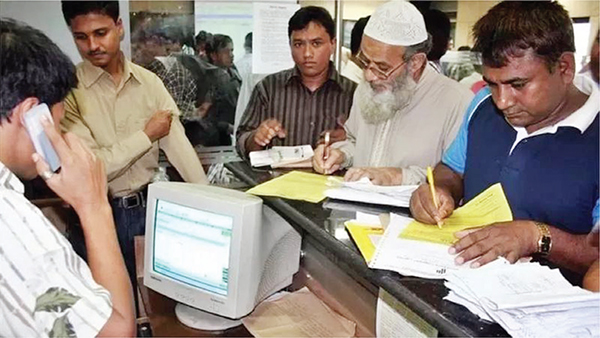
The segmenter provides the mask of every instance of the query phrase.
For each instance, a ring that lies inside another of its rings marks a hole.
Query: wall
[[[347,0],[343,2],[343,20],[357,20],[362,17],[372,14],[375,9],[381,4],[387,2],[387,0],[358,1],[358,0]],[[328,10],[333,18],[335,15],[335,0],[300,0],[299,2],[302,7],[311,6],[318,6],[323,7]]]
[[[475,22],[482,16],[492,7],[500,1],[493,1],[495,0],[485,1],[458,0],[457,13],[456,35],[455,46],[458,47],[464,45],[472,46],[473,42],[470,36],[470,31]],[[591,1],[583,0],[558,0],[569,12],[570,16],[574,18],[583,17],[590,17],[590,39],[593,39],[598,29],[600,13],[600,3],[596,0]]]
[[[42,31],[51,39],[76,63],[80,62],[81,58],[76,48],[72,37],[64,20],[61,9],[60,1],[56,0],[48,1],[8,1],[2,0],[0,3],[0,16],[12,18],[26,23]],[[123,51],[127,57],[130,57],[130,40],[129,17],[129,4],[127,0],[120,0],[120,10],[125,30],[125,35],[121,45]]]

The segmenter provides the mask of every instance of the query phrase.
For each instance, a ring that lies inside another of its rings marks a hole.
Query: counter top
[[[344,222],[354,218],[355,211],[378,212],[393,212],[408,215],[408,209],[382,207],[349,202],[340,202],[329,200],[316,204],[279,198],[263,197],[264,202],[271,207],[302,232],[303,238],[316,244],[323,254],[336,262],[352,276],[358,276],[357,281],[370,284],[364,286],[370,289],[382,288],[392,295],[433,326],[439,331],[439,336],[476,336],[497,337],[509,335],[497,324],[483,321],[462,306],[443,300],[448,291],[441,280],[424,279],[415,277],[405,277],[392,271],[370,269],[345,230]],[[233,162],[225,165],[234,175],[249,185],[254,186],[289,171],[252,169],[246,162]]]

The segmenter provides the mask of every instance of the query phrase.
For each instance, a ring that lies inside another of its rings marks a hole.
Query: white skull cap
[[[418,10],[415,6],[406,1],[400,0],[394,0],[379,6],[371,16],[364,30],[364,35],[368,36],[383,43],[396,46],[411,46],[425,41],[428,37],[428,35],[422,14]]]

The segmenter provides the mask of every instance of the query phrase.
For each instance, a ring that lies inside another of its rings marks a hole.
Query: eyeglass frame
[[[387,80],[391,75],[393,73],[407,63],[407,61],[402,61],[399,65],[395,66],[390,70],[386,72],[383,71],[376,66],[372,67],[370,65],[373,61],[366,63],[364,58],[360,58],[365,54],[360,51],[352,58],[357,61],[357,66],[363,70],[363,71],[368,69],[378,78],[382,80]]]

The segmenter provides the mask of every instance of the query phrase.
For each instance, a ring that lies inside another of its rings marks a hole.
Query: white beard
[[[407,71],[405,71],[393,81],[391,90],[386,90],[382,92],[376,92],[369,83],[364,80],[359,84],[355,92],[356,102],[366,123],[371,124],[380,124],[390,119],[409,104],[416,88],[417,84]]]

